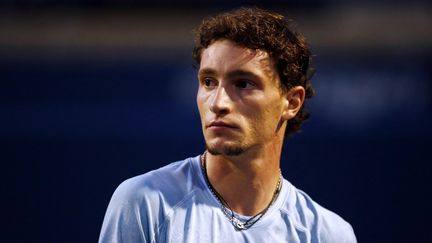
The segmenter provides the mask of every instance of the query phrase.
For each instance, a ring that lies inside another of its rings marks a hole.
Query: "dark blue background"
[[[2,185],[2,242],[96,242],[107,204],[117,185],[127,178],[149,171],[171,162],[202,153],[203,145],[199,117],[195,106],[196,79],[189,51],[172,58],[149,59],[139,55],[105,58],[94,58],[38,56],[0,56],[0,143],[3,172]],[[353,225],[359,242],[432,242],[432,238],[428,230],[430,225],[431,127],[431,55],[413,55],[400,58],[382,55],[367,55],[360,57],[349,57],[324,53],[315,57],[316,75],[314,79],[317,95],[308,105],[313,117],[304,126],[303,132],[286,141],[281,164],[284,176],[324,206],[338,213]]]

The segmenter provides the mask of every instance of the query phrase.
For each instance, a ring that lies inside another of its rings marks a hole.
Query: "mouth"
[[[207,125],[206,128],[213,129],[233,129],[237,128],[237,126],[231,123],[227,123],[222,121],[213,121]]]

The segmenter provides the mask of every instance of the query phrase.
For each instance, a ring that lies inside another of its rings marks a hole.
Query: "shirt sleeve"
[[[334,242],[349,243],[357,243],[356,237],[354,233],[353,229],[350,224],[346,223],[346,224],[342,229],[336,236],[335,234],[336,241],[332,241]]]
[[[145,200],[140,199],[137,195],[139,195],[130,181],[125,181],[115,191],[111,199],[106,212],[99,238],[99,243],[140,243],[155,242],[150,238],[151,234],[149,231],[148,222],[146,214]]]
[[[320,221],[318,227],[322,229],[320,229],[320,242],[333,243],[357,243],[356,237],[352,226],[337,215],[332,213],[333,212],[328,212],[329,216]]]

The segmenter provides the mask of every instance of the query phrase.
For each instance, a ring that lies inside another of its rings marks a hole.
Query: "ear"
[[[305,96],[305,89],[301,86],[295,86],[286,92],[285,97],[285,103],[282,118],[285,121],[289,120],[295,117],[298,112],[301,108],[304,102]]]

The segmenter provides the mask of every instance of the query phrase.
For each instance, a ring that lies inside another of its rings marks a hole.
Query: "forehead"
[[[223,39],[216,41],[207,47],[202,53],[200,66],[200,70],[206,70],[211,69],[218,73],[223,73],[238,70],[242,70],[252,72],[257,75],[261,75],[265,76],[274,77],[276,72],[271,58],[267,51],[259,50],[255,50],[240,46],[232,41]]]

